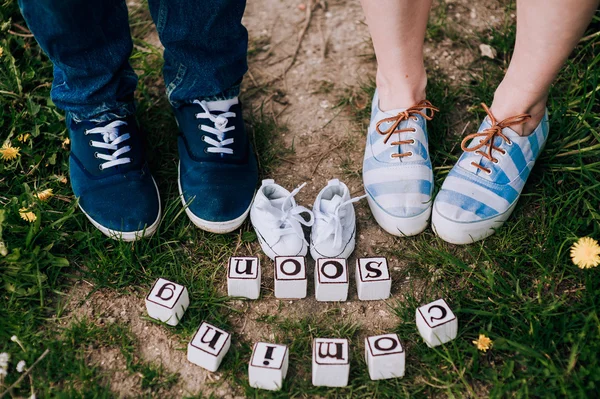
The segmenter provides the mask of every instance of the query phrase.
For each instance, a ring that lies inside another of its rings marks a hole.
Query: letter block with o
[[[258,299],[260,295],[261,277],[261,272],[260,261],[258,257],[231,257],[229,261],[228,272],[227,277],[228,295],[238,297],[245,297],[251,299]]]
[[[387,261],[385,257],[377,257],[373,258],[359,258],[356,262],[356,269],[355,274],[359,300],[381,300],[389,298],[391,291],[391,287],[392,283]]]
[[[275,268],[274,272],[275,282],[275,290],[274,288],[275,297],[289,299],[299,299],[307,297],[307,275],[306,271],[305,258],[300,256],[291,257],[279,256],[275,258]]]
[[[344,339],[324,338],[315,338],[313,342],[312,373],[312,383],[316,386],[342,387],[348,385],[350,367],[349,356],[349,345],[348,340]]]
[[[287,373],[289,361],[289,352],[287,346],[262,342],[254,343],[251,359],[248,367],[249,375],[249,385],[255,388],[270,390],[280,390]]]
[[[456,317],[444,299],[439,299],[424,306],[420,307],[416,311],[416,323],[420,334],[429,347],[434,347],[445,343],[456,338],[458,329],[458,322]]]
[[[346,259],[328,258],[321,258],[317,260],[315,270],[315,296],[317,301],[346,301],[348,293],[349,282],[347,262]]]
[[[405,375],[405,353],[400,340],[397,334],[386,334],[384,335],[374,336],[365,338],[365,356],[368,367],[370,377],[372,380],[398,378]]]
[[[173,326],[177,325],[185,312],[189,304],[189,295],[187,289],[183,286],[160,277],[154,284],[150,292],[145,299],[146,308],[149,316]]]
[[[203,322],[188,345],[187,358],[190,362],[213,372],[218,369],[231,344],[231,335],[227,332],[205,322]]]

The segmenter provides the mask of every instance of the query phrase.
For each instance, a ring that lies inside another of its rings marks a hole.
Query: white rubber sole
[[[187,205],[181,188],[180,169],[178,165],[178,188],[181,200],[187,215],[194,225],[203,230],[214,233],[221,234],[229,233],[239,228],[244,222],[248,216],[252,205],[252,201],[242,215],[235,219],[227,221],[219,222],[210,221],[202,219],[197,216],[191,211]]]
[[[348,259],[354,251],[356,243],[356,227],[350,240],[344,249],[341,253],[333,256],[326,256],[321,254],[316,250],[314,245],[311,240],[310,251],[311,256],[315,261],[320,258],[341,258]]]
[[[488,237],[494,234],[497,229],[501,227],[514,211],[517,201],[514,202],[506,212],[486,220],[477,222],[457,222],[448,219],[438,212],[434,206],[432,217],[432,228],[435,234],[445,241],[452,244],[461,245],[470,244]]]
[[[159,210],[157,218],[151,225],[142,230],[125,232],[125,231],[112,230],[102,225],[96,221],[79,205],[79,207],[93,225],[104,234],[109,237],[116,240],[121,240],[127,242],[132,242],[144,238],[152,236],[156,231],[160,223],[162,212],[160,197],[157,185],[153,177],[152,178],[159,201]]]
[[[279,254],[275,253],[267,243],[262,239],[261,235],[257,231],[257,237],[262,250],[270,259],[274,261],[276,256],[300,256],[305,257],[308,252],[308,246],[303,242],[301,251],[297,254]]]
[[[428,208],[420,214],[413,217],[405,218],[392,216],[387,213],[372,199],[370,195],[367,195],[367,200],[373,215],[378,224],[388,233],[399,237],[404,237],[416,235],[424,231],[427,227],[431,212],[432,207],[430,203]]]

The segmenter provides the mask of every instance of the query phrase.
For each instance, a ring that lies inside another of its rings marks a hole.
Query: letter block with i
[[[317,301],[344,301],[347,299],[349,283],[347,263],[346,259],[321,258],[316,261],[315,276],[315,296]]]
[[[356,262],[356,270],[355,275],[359,300],[381,300],[389,298],[391,290],[391,278],[386,258],[382,257],[374,258],[359,258]]]
[[[416,323],[420,334],[429,347],[434,347],[450,341],[456,338],[458,329],[458,322],[456,317],[444,299],[440,299],[421,307],[416,310]]]
[[[176,326],[179,322],[189,305],[189,297],[187,289],[183,286],[160,277],[154,284],[150,292],[145,299],[146,309],[150,317],[166,323],[172,326]]]
[[[187,358],[190,362],[213,372],[218,369],[231,344],[231,335],[225,331],[211,325],[205,322],[203,322],[188,345]]]
[[[397,334],[386,334],[384,335],[374,336],[365,338],[365,356],[368,367],[370,378],[373,380],[397,378],[405,375],[405,353],[399,338]]]
[[[251,358],[249,365],[249,383],[251,387],[269,390],[280,390],[287,373],[289,361],[289,352],[287,346],[267,343],[259,342],[254,345]]]
[[[313,340],[312,378],[313,385],[318,386],[341,387],[348,385],[350,367],[349,356],[349,345],[348,340],[344,339],[322,338],[317,338]]]
[[[290,257],[279,256],[275,258],[275,269],[274,273],[275,279],[275,290],[274,288],[275,297],[289,299],[299,299],[307,297],[307,276],[305,262],[305,258],[300,256]]]
[[[227,276],[228,296],[245,297],[251,299],[258,299],[260,295],[261,277],[261,271],[260,262],[258,257],[231,257],[229,261],[228,272]]]

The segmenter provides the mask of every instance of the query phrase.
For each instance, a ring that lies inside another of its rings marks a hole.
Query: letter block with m
[[[187,357],[189,361],[212,372],[217,370],[230,347],[231,343],[231,334],[207,323],[203,322],[188,345]]]
[[[189,295],[187,289],[183,286],[160,277],[154,284],[150,292],[145,299],[146,308],[149,316],[173,326],[177,325],[184,314],[189,304]]]
[[[313,385],[318,386],[341,387],[346,386],[348,382],[350,368],[349,355],[349,345],[348,340],[344,339],[326,338],[317,338],[313,340],[312,380]]]
[[[360,300],[381,300],[389,298],[391,291],[391,278],[386,258],[382,257],[376,257],[374,258],[359,258],[356,262],[356,269],[355,273],[358,296]]]
[[[245,297],[251,299],[258,299],[260,295],[261,277],[261,272],[260,261],[258,257],[231,257],[229,261],[228,272],[227,277],[228,295],[238,297]]]

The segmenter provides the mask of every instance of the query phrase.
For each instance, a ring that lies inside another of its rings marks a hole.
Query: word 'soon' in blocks
[[[260,295],[261,275],[261,271],[260,262],[258,257],[231,257],[229,261],[227,280],[228,286],[228,295],[230,296],[245,297],[251,299],[258,299]]]
[[[251,387],[269,390],[280,390],[287,373],[289,361],[289,352],[287,346],[260,342],[254,345],[249,367],[249,383]]]
[[[279,256],[275,258],[275,269],[274,273],[275,277],[275,297],[279,298],[294,299],[299,299],[307,297],[307,275],[304,257],[289,257]]]
[[[346,259],[321,258],[316,261],[315,276],[315,296],[317,301],[343,301],[347,300],[349,283],[347,263]]]
[[[356,268],[356,281],[359,300],[381,300],[389,298],[392,284],[388,266],[386,258],[382,257],[374,258],[361,258],[357,259]]]
[[[219,367],[231,344],[231,335],[225,331],[211,325],[205,322],[203,322],[189,344],[188,345],[187,357],[189,361],[212,372],[216,371]]]
[[[419,332],[429,347],[434,347],[448,342],[456,338],[458,329],[458,322],[456,317],[444,299],[440,299],[416,309],[416,322]]]
[[[341,387],[346,386],[348,382],[350,368],[349,355],[349,344],[347,339],[341,339],[317,338],[313,340],[312,381],[313,385],[318,386]]]
[[[176,326],[179,322],[189,305],[189,295],[187,289],[183,286],[160,277],[154,284],[150,292],[146,297],[145,302],[148,314],[150,317],[166,323],[172,326]]]
[[[397,334],[386,334],[384,335],[374,336],[365,338],[365,356],[368,367],[370,378],[374,380],[395,378],[404,376],[405,370],[405,353],[399,338]]]

